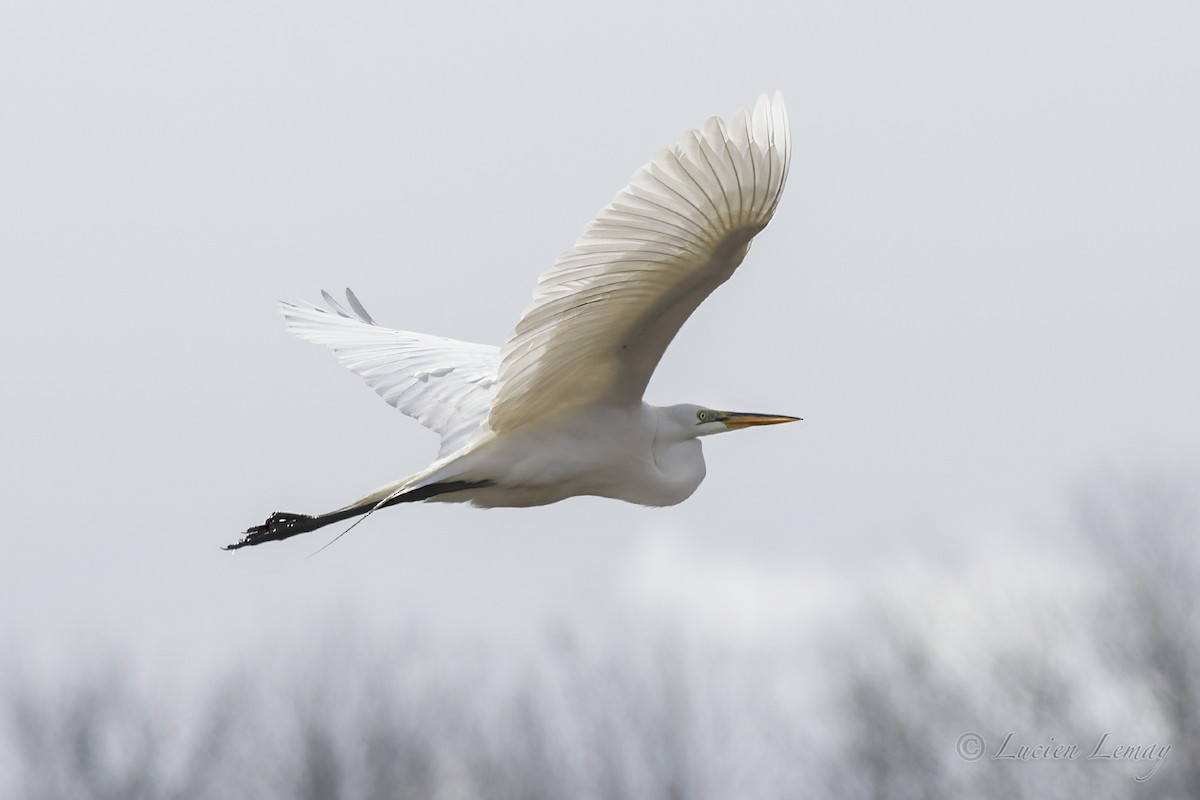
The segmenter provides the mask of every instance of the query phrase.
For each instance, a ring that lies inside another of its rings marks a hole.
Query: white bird
[[[427,469],[380,488],[342,508],[319,516],[277,512],[226,549],[280,540],[391,505],[417,501],[468,502],[481,507],[524,507],[553,503],[572,496],[594,495],[650,506],[672,506],[691,496],[706,475],[700,437],[740,428],[796,421],[796,417],[722,411],[691,404],[658,407],[642,402],[643,393],[663,353],[687,318],[741,264],[753,237],[769,223],[779,201],[790,165],[790,136],[783,98],[777,93],[734,115],[728,124],[716,117],[657,154],[586,228],[576,244],[539,278],[532,301],[505,344],[500,348],[378,326],[349,289],[346,308],[322,291],[330,311],[308,305],[280,304],[289,331],[303,339],[328,346],[345,366],[360,376],[387,402],[442,436],[439,457]]]

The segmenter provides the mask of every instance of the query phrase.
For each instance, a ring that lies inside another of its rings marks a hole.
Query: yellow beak
[[[802,418],[789,416],[736,412],[730,412],[724,421],[730,430],[754,426],[771,425],[798,421]]]

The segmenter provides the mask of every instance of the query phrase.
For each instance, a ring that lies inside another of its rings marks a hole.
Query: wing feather
[[[790,161],[788,120],[781,96],[761,97],[752,112],[740,111],[727,124],[713,117],[699,131],[690,131],[634,174],[628,185],[539,280],[533,300],[499,354],[498,385],[487,423],[497,433],[515,429],[556,410],[593,403],[619,405],[638,403],[661,356],[685,320],[714,289],[730,277],[745,256],[751,239],[770,221],[783,190]]]
[[[499,348],[428,335],[390,329],[376,324],[354,294],[347,289],[347,300],[353,314],[324,291],[322,295],[332,311],[305,304],[280,303],[289,331],[302,339],[328,346],[341,363],[364,379],[386,402],[442,436],[440,458],[458,450],[485,419],[495,392]]]

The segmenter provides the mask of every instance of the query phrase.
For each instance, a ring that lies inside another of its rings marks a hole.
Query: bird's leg
[[[245,531],[241,539],[223,548],[228,551],[272,541],[279,541],[357,516],[371,513],[377,508],[383,508],[403,503],[419,502],[440,495],[494,485],[490,480],[466,481],[459,480],[427,485],[410,491],[392,495],[375,493],[359,500],[349,506],[317,516],[285,512],[275,512],[263,524],[252,527]]]
[[[274,512],[263,524],[252,527],[245,531],[241,539],[222,548],[226,550],[233,550],[270,541],[278,541],[317,529],[345,517],[334,514],[315,516],[286,512]]]
[[[241,539],[223,548],[228,551],[272,541],[279,541],[318,529],[328,525],[370,512],[378,503],[361,501],[344,508],[316,516],[289,512],[275,512],[263,524],[252,527],[245,531]]]

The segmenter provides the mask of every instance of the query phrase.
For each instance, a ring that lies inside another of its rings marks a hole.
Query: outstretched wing
[[[486,418],[495,392],[499,348],[428,335],[389,329],[376,324],[349,289],[346,297],[353,312],[346,309],[326,293],[322,293],[331,311],[308,305],[280,303],[289,331],[303,339],[330,347],[340,362],[367,382],[385,401],[442,436],[439,457],[456,451]]]
[[[788,122],[781,95],[760,97],[753,111],[736,113],[728,125],[713,117],[701,131],[690,131],[633,175],[629,185],[591,222],[573,248],[558,259],[554,267],[540,277],[531,303],[501,351],[498,390],[487,422],[498,433],[518,428],[552,411],[587,404],[625,405],[639,402],[664,351],[688,317],[713,290],[730,277],[745,256],[751,240],[771,219],[784,186],[790,159]]]

